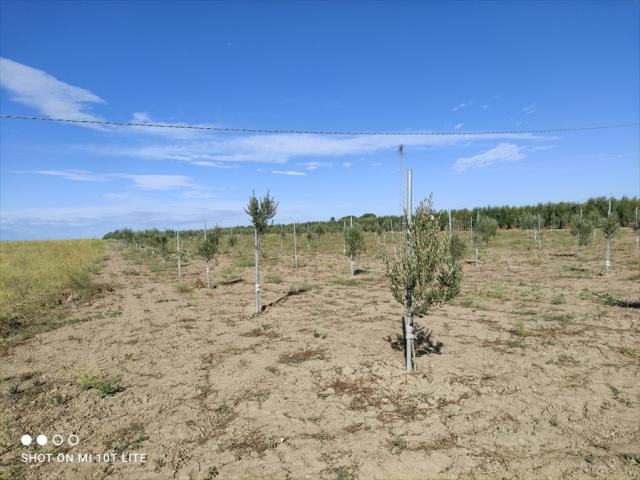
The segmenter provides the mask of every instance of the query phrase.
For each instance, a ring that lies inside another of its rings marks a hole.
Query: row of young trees
[[[397,217],[393,231],[401,235],[404,241],[393,243],[393,252],[383,248],[383,257],[394,298],[405,307],[404,338],[398,340],[414,358],[407,357],[407,367],[410,371],[416,367],[415,356],[432,351],[438,351],[440,346],[432,343],[429,332],[419,326],[413,318],[426,315],[431,308],[452,299],[459,291],[462,274],[460,263],[466,249],[466,243],[460,232],[456,230],[455,211],[444,215],[433,210],[431,197],[419,204],[415,212],[408,211],[406,217]],[[269,193],[259,198],[253,193],[244,209],[251,221],[254,240],[255,266],[255,301],[257,314],[262,312],[260,264],[262,235],[279,231],[282,240],[286,234],[285,226],[270,224],[277,213],[278,204]],[[607,242],[605,261],[605,275],[609,269],[610,242],[622,222],[610,203],[603,218],[598,209],[591,209],[586,215],[581,208],[564,226],[571,226],[571,233],[577,237],[577,255],[580,255],[581,248],[591,242],[595,228],[600,227]],[[143,245],[159,256],[164,266],[169,250],[170,239],[175,235],[176,254],[180,273],[180,232],[154,229],[141,232],[125,229],[106,234],[105,238],[119,239],[138,248]],[[211,288],[210,267],[220,252],[223,229],[216,227],[208,229],[181,233],[184,237],[195,236],[196,253],[204,259],[207,288]],[[341,221],[342,233],[344,237],[344,253],[350,260],[351,276],[356,274],[355,261],[365,247],[363,224],[375,217],[368,215],[355,221]],[[481,245],[488,245],[500,226],[500,221],[479,212],[467,222],[475,250],[475,265],[478,265],[478,252]],[[534,237],[540,238],[540,229],[543,224],[541,214],[532,214],[524,219],[521,227],[534,230]],[[229,247],[236,243],[235,229],[227,236]],[[294,223],[293,234],[297,268],[297,237]],[[314,230],[318,236],[326,231],[319,223]],[[638,228],[637,209],[634,213],[634,225]],[[307,241],[312,234],[310,225],[307,229]],[[448,234],[442,234],[443,224],[448,229]],[[389,224],[394,225],[392,217]]]

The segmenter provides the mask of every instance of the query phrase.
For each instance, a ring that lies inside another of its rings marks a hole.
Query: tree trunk
[[[207,288],[209,289],[211,288],[210,281],[210,270],[209,263],[207,260],[206,265],[206,272]]]
[[[478,267],[478,248],[476,245],[475,250],[475,262],[474,266]]]
[[[355,274],[355,262],[353,256],[352,257],[351,255],[350,260],[351,276],[354,276]]]
[[[608,237],[606,241],[605,260],[605,267],[604,272],[605,276],[609,271],[610,267],[610,240]]]

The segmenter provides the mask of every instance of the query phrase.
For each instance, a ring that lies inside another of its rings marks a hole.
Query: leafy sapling
[[[235,233],[232,229],[227,238],[227,243],[230,250],[234,250],[233,249],[237,243],[237,237]]]
[[[247,206],[244,210],[250,216],[254,229],[255,262],[256,282],[255,280],[256,302],[256,313],[261,313],[260,292],[260,272],[259,268],[260,246],[260,240],[269,223],[273,218],[276,215],[278,204],[268,193],[259,200],[253,192]]]
[[[451,238],[440,234],[440,221],[433,210],[431,197],[420,203],[416,210],[408,232],[406,243],[400,244],[397,255],[385,254],[386,274],[389,280],[393,296],[405,309],[416,345],[414,351],[417,355],[431,351],[439,351],[441,345],[431,346],[430,333],[419,327],[414,320],[414,316],[421,317],[427,315],[430,309],[452,299],[459,293],[462,274],[458,261],[461,253],[457,239],[454,245]]]
[[[473,232],[473,240],[475,248],[475,266],[478,266],[478,252],[480,244],[483,243],[487,246],[491,238],[495,237],[497,232],[498,223],[495,219],[488,217],[482,217],[476,222],[475,229]]]
[[[581,248],[591,243],[593,235],[594,225],[588,218],[580,214],[577,214],[572,217],[571,224],[571,234],[577,238],[577,245],[576,256],[579,257],[581,252]]]
[[[449,247],[450,255],[452,266],[458,265],[465,254],[467,249],[467,244],[461,236],[457,232],[451,234],[449,241]]]
[[[611,266],[610,257],[611,240],[615,237],[620,225],[618,215],[614,212],[609,214],[607,217],[602,220],[600,225],[602,230],[603,235],[606,240],[605,259],[605,265],[604,272],[606,276]]]
[[[349,257],[350,261],[351,275],[355,276],[355,262],[358,255],[365,250],[365,245],[362,228],[357,224],[344,230],[345,255]]]
[[[154,232],[153,241],[154,246],[156,247],[160,255],[163,269],[164,269],[168,251],[169,235],[164,231],[161,232],[159,231]]]
[[[221,232],[219,228],[217,227],[205,231],[204,237],[198,246],[198,254],[205,260],[205,269],[207,288],[211,289],[210,272],[210,263],[215,261],[217,254],[219,253]]]

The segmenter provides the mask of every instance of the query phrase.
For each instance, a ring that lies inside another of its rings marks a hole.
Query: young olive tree
[[[255,271],[256,313],[261,313],[260,292],[260,272],[259,268],[260,248],[260,242],[261,236],[268,225],[270,220],[276,215],[278,204],[270,195],[269,192],[260,199],[256,197],[254,192],[250,198],[247,206],[244,210],[250,216],[254,229],[255,263]]]
[[[419,327],[414,320],[414,316],[421,317],[427,315],[430,309],[452,299],[459,293],[462,271],[457,261],[460,250],[453,252],[451,238],[440,233],[440,220],[433,211],[431,197],[419,204],[408,229],[406,243],[400,244],[397,255],[385,253],[386,274],[389,280],[393,296],[405,309],[405,345],[407,356],[407,365],[409,369],[415,368],[415,358],[408,359],[432,351],[439,351],[441,344],[436,345],[435,350],[431,344],[430,334]],[[414,341],[418,343],[417,348],[412,347]]]
[[[164,231],[155,231],[152,240],[154,246],[158,251],[160,255],[163,269],[164,269],[168,251],[169,235]]]
[[[495,237],[497,232],[498,223],[495,219],[488,217],[482,217],[477,221],[473,235],[473,240],[475,248],[475,266],[478,266],[478,252],[480,244],[483,243],[487,246],[491,238]]]
[[[450,255],[452,266],[456,266],[465,254],[467,249],[467,244],[461,236],[456,232],[451,235],[449,241],[449,247]]]
[[[571,224],[571,234],[577,238],[577,245],[576,256],[579,257],[581,252],[581,247],[588,245],[592,240],[594,225],[589,219],[579,214],[577,214],[572,217]]]
[[[617,214],[614,212],[609,214],[606,218],[601,221],[601,227],[603,235],[606,239],[605,258],[605,265],[604,272],[605,276],[608,273],[611,266],[610,257],[610,251],[611,241],[615,236],[618,230],[620,225],[619,220]]]
[[[220,248],[220,241],[221,233],[220,228],[216,227],[205,232],[204,237],[198,246],[198,254],[205,260],[205,268],[207,287],[209,289],[211,288],[210,275],[210,263],[215,260]]]
[[[232,229],[227,238],[227,243],[230,250],[234,250],[233,249],[237,243],[237,237],[233,229]]]
[[[345,250],[345,255],[349,257],[350,261],[351,275],[355,276],[355,262],[358,255],[365,250],[365,243],[362,228],[357,224],[344,230]]]

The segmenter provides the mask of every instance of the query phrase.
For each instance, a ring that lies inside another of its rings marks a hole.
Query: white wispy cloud
[[[39,170],[34,172],[40,175],[60,177],[69,180],[73,181],[88,182],[107,181],[109,180],[108,176],[93,173],[83,170]]]
[[[291,176],[305,176],[308,175],[304,172],[297,171],[291,170],[281,171],[283,170],[272,170],[271,173],[273,174]]]
[[[466,108],[472,105],[474,103],[470,102],[462,102],[452,108],[452,111],[458,111],[462,109]]]
[[[143,190],[167,190],[179,188],[198,188],[191,177],[179,175],[139,174],[111,173],[102,174],[89,172],[82,170],[41,170],[34,172],[40,175],[60,177],[67,180],[85,182],[100,182],[111,181],[117,179],[123,179],[131,181],[135,186]]]
[[[252,135],[235,137],[215,136],[205,139],[167,142],[124,147],[88,145],[77,147],[89,152],[110,156],[140,158],[150,160],[170,160],[205,166],[216,167],[242,162],[284,164],[293,158],[317,157],[331,158],[373,154],[385,150],[396,150],[398,144],[418,148],[441,147],[478,141],[497,140],[539,140],[549,138],[523,133],[518,134],[466,135],[462,136],[442,135],[428,135],[424,136],[408,135],[360,136],[342,137],[308,134],[301,135],[283,134]],[[309,160],[308,166],[317,168],[322,162]]]
[[[536,103],[531,103],[523,108],[522,110],[525,114],[529,115],[535,113],[536,111],[537,106]]]
[[[350,168],[352,165],[352,163],[350,162],[344,162],[343,164],[342,162],[342,167],[346,168]]]
[[[0,85],[13,95],[12,100],[28,106],[49,117],[58,117],[76,120],[99,120],[97,116],[89,112],[92,105],[106,103],[100,97],[88,90],[62,82],[53,76],[45,72],[3,57],[0,60]]]
[[[87,151],[103,155],[144,159],[177,161],[199,166],[217,168],[229,168],[238,162],[258,162],[284,165],[292,159],[310,159],[300,164],[307,172],[332,164],[311,159],[370,155],[385,150],[395,150],[399,144],[418,149],[422,148],[441,147],[490,140],[536,140],[547,138],[528,134],[505,134],[456,136],[446,135],[391,135],[373,136],[369,135],[335,136],[312,134],[283,134],[221,135],[208,131],[146,127],[147,126],[125,127],[111,126],[100,129],[122,135],[125,143],[111,142],[107,145],[84,145],[75,147]],[[45,72],[5,58],[0,58],[0,84],[13,94],[13,99],[31,107],[48,116],[85,120],[94,120],[100,118],[89,111],[93,105],[106,103],[101,98],[88,90],[65,83]],[[141,188],[170,188],[163,186],[183,181],[175,178],[148,180],[128,178]],[[138,123],[168,124],[154,119],[147,112],[137,112],[132,114],[131,122]],[[65,171],[66,178],[74,177],[77,181],[91,181],[91,174],[80,171]],[[474,102],[460,102],[453,110],[470,107]],[[455,130],[462,128],[463,124],[457,124]],[[344,167],[350,166],[350,162],[343,162]],[[147,137],[156,138],[152,143]],[[295,170],[277,170],[291,172]]]
[[[464,124],[465,123],[460,123],[456,124],[453,128],[456,132],[457,131],[463,128]]]
[[[306,170],[315,170],[321,167],[328,167],[332,166],[332,164],[328,162],[322,162],[311,161],[307,162],[302,162],[297,165],[304,166]]]
[[[511,143],[499,143],[497,146],[485,152],[469,157],[460,158],[454,163],[453,168],[457,171],[463,171],[472,168],[483,168],[501,162],[508,162],[517,161],[525,158],[524,148]]]

